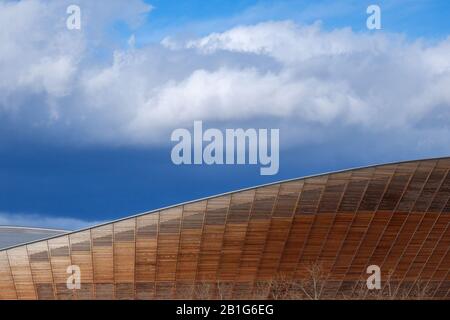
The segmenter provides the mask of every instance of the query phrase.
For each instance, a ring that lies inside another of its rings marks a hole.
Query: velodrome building
[[[137,215],[75,232],[47,235],[42,239],[20,244],[9,244],[8,248],[0,249],[0,299],[450,299],[450,158],[440,158],[373,166],[295,179],[224,194]],[[379,267],[381,282],[378,288],[368,289],[367,280],[372,274],[366,271],[371,266]],[[70,265],[79,267],[80,288],[71,288],[68,283]]]

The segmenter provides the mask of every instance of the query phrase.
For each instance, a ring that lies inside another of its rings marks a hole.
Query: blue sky
[[[77,1],[82,11],[82,30],[70,33],[64,26],[66,2],[40,1],[0,1],[0,39],[3,45],[0,52],[0,224],[26,224],[32,226],[75,228],[224,192],[278,180],[378,163],[449,155],[450,121],[450,3],[446,1],[203,1],[133,0],[125,7],[122,1],[101,2]],[[280,128],[280,169],[277,175],[261,176],[255,165],[177,166],[172,163],[170,133],[177,128],[191,128],[194,120],[203,120],[205,126],[217,128]],[[373,3],[380,5],[382,12],[382,30],[370,31],[366,28],[366,7]]]
[[[147,17],[145,24],[136,32],[145,40],[159,40],[161,36],[165,36],[175,33],[193,33],[202,35],[212,32],[218,32],[223,31],[238,24],[252,24],[269,20],[292,20],[302,24],[309,24],[318,20],[322,21],[324,26],[329,29],[346,27],[350,27],[357,31],[366,31],[366,8],[372,4],[378,4],[382,9],[383,31],[403,33],[411,37],[420,37],[439,38],[448,36],[450,25],[448,14],[450,10],[450,4],[444,0],[406,0],[388,1],[352,0],[344,1],[322,0],[315,1],[295,0],[284,1],[274,0],[211,1],[193,0],[180,2],[163,0],[151,1],[145,1],[156,9]]]

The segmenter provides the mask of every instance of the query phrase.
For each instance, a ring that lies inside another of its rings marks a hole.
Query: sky
[[[450,151],[450,2],[442,0],[358,1],[267,1],[171,0],[90,1],[0,0],[0,224],[75,229],[166,206],[265,183],[337,170],[403,160],[448,156]],[[202,120],[205,128],[280,129],[280,165],[277,175],[260,176],[260,165],[175,165],[171,159],[171,131],[180,128],[191,130],[195,120]],[[373,3],[381,8],[381,30],[368,30],[366,8]],[[81,9],[81,30],[68,30],[66,8],[74,3]]]

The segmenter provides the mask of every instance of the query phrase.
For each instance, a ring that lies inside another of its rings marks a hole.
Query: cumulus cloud
[[[430,140],[448,132],[450,113],[450,38],[432,43],[419,40],[408,40],[399,35],[380,33],[357,33],[348,28],[325,31],[318,23],[304,26],[288,21],[271,21],[254,25],[238,26],[221,33],[213,33],[199,39],[176,40],[167,37],[160,42],[136,49],[134,36],[128,49],[99,43],[96,35],[89,28],[89,21],[79,35],[54,25],[61,18],[61,6],[46,1],[1,2],[0,19],[0,120],[6,128],[21,126],[34,139],[41,137],[47,141],[87,144],[91,143],[133,145],[167,143],[170,131],[181,126],[191,125],[194,120],[208,121],[219,126],[273,126],[289,128],[286,139],[292,143],[314,139],[318,127],[324,140],[338,130],[351,132],[356,128],[376,134],[381,131],[406,132],[411,136],[421,135]],[[105,26],[116,18],[135,26],[151,8],[136,0],[122,12],[115,1],[108,10],[103,10],[99,21]],[[82,6],[89,8],[87,17],[92,17],[100,5],[83,2]],[[48,9],[45,17],[38,16],[43,7]],[[104,50],[101,55],[93,54],[94,50]]]
[[[30,214],[10,213],[0,212],[0,226],[15,226],[30,227],[47,228],[70,231],[77,230],[96,225],[101,223],[101,221],[87,221],[79,219],[67,217],[59,217],[49,216],[38,214]]]

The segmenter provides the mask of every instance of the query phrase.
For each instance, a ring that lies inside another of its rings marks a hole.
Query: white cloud
[[[367,34],[355,34],[348,28],[335,30],[328,32],[322,32],[320,23],[301,27],[290,21],[282,21],[280,22],[267,22],[249,26],[239,26],[222,33],[213,33],[203,38],[189,41],[185,45],[189,48],[197,48],[206,53],[211,53],[221,50],[268,55],[273,57],[284,64],[298,64],[314,57],[327,56],[334,56],[371,51],[386,51],[387,45],[391,45],[384,36],[373,37]]]
[[[350,136],[355,127],[376,134],[381,131],[404,132],[411,136],[425,135],[427,139],[446,134],[449,128],[450,111],[450,38],[434,43],[407,40],[398,35],[379,33],[356,33],[349,29],[322,30],[320,24],[301,26],[289,21],[271,22],[236,27],[221,33],[214,33],[202,38],[180,41],[166,38],[161,43],[142,48],[135,48],[135,39],[129,49],[112,49],[112,44],[98,43],[98,31],[91,32],[89,19],[83,32],[77,35],[55,26],[60,8],[46,1],[0,3],[0,48],[0,120],[11,127],[19,126],[34,138],[56,136],[55,142],[122,144],[140,144],[169,143],[169,132],[175,128],[191,124],[195,120],[203,120],[217,125],[252,126],[263,124],[268,126],[289,127],[287,140],[307,142],[314,139],[319,127],[323,140],[337,131],[347,130]],[[118,17],[134,26],[150,8],[136,0],[122,12],[120,2],[113,2],[107,10],[100,10],[101,5],[83,2],[88,18],[101,11],[98,24],[106,25]],[[101,58],[91,53],[97,49],[106,50]],[[48,8],[44,17],[37,15],[43,8]],[[314,128],[309,137],[307,128]]]
[[[79,219],[67,217],[60,217],[50,216],[38,214],[32,214],[10,213],[0,212],[0,226],[10,226],[33,227],[46,228],[71,231],[72,230],[77,230],[89,227],[94,226],[101,223],[101,221],[87,221]]]

